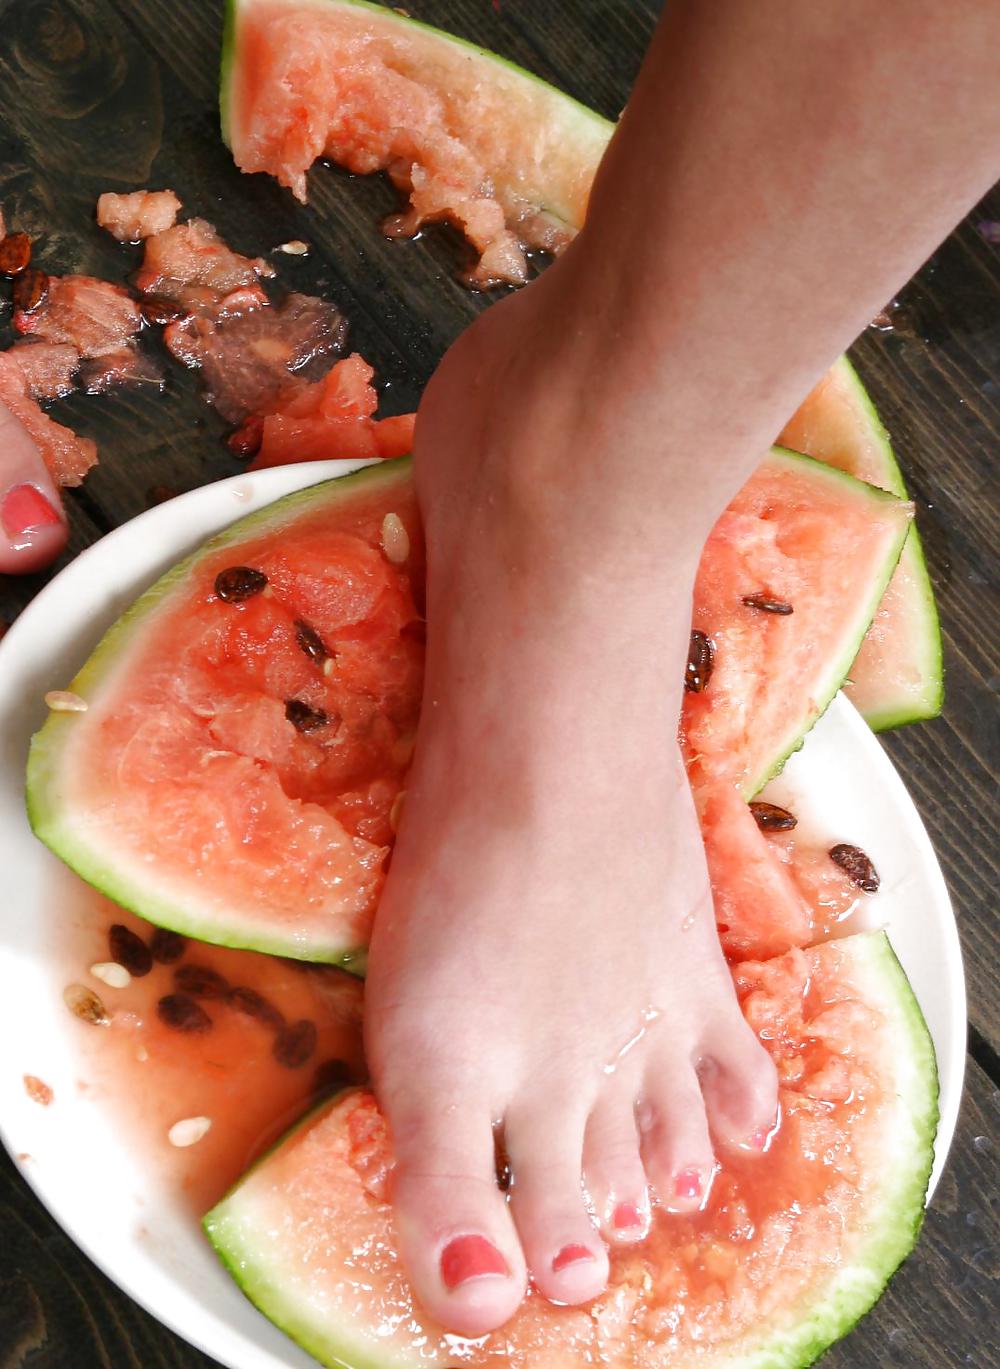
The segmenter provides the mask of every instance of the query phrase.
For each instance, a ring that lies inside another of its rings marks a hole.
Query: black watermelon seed
[[[175,932],[165,928],[157,928],[152,935],[150,943],[150,952],[154,961],[160,964],[168,965],[174,963],[184,955],[187,945],[186,939]]]
[[[764,612],[786,616],[793,613],[793,606],[785,601],[778,600],[761,594],[743,596],[742,601],[745,606]]]
[[[797,819],[791,812],[784,808],[774,804],[762,801],[752,801],[749,805],[752,814],[759,828],[764,831],[788,831],[794,829],[797,825]]]
[[[502,1133],[499,1129],[494,1129],[495,1170],[497,1186],[503,1192],[509,1191],[513,1178],[512,1168]]]
[[[229,991],[228,981],[220,974],[208,967],[192,963],[188,963],[178,967],[174,973],[174,981],[177,989],[196,998],[221,999],[228,997]]]
[[[31,257],[31,240],[26,233],[12,233],[0,240],[0,275],[10,278],[20,275],[29,268]]]
[[[876,893],[880,886],[880,878],[870,858],[857,846],[841,843],[834,846],[829,852],[830,858],[845,872],[852,883],[867,893]]]
[[[113,924],[109,931],[109,944],[112,960],[122,965],[134,977],[146,976],[153,968],[153,957],[145,942],[134,932],[123,924]]]
[[[284,1015],[259,992],[247,986],[237,986],[229,991],[227,1001],[231,1007],[277,1031],[281,1031],[285,1025]]]
[[[332,1058],[322,1062],[316,1069],[312,1081],[312,1094],[317,1097],[329,1095],[338,1092],[353,1083],[353,1070],[347,1061],[337,1058]]]
[[[242,602],[262,592],[268,584],[267,576],[260,571],[246,566],[233,566],[222,571],[216,576],[214,584],[215,592],[222,601],[229,603],[237,603]]]
[[[702,692],[709,682],[714,664],[715,652],[711,640],[703,633],[695,629],[690,633],[689,654],[686,669],[684,687],[688,692]]]
[[[300,648],[309,659],[318,666],[322,666],[332,654],[327,648],[319,634],[305,620],[295,619],[294,624],[296,640]]]
[[[331,720],[323,710],[312,708],[302,700],[296,699],[288,699],[285,704],[285,717],[301,733],[309,733],[327,725]]]
[[[277,1035],[272,1047],[272,1052],[278,1063],[287,1068],[294,1069],[301,1067],[314,1053],[317,1043],[317,1028],[311,1020],[304,1019],[284,1027]]]
[[[201,1033],[211,1029],[212,1019],[195,999],[184,993],[172,993],[160,998],[157,1004],[157,1014],[162,1023],[173,1029],[190,1034]]]
[[[30,267],[16,276],[13,288],[13,303],[15,310],[25,313],[31,313],[38,309],[47,299],[49,291],[49,277],[44,271]]]

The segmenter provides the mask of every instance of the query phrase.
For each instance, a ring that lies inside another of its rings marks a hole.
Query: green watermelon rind
[[[252,1251],[239,1238],[239,1219],[233,1210],[240,1189],[247,1179],[267,1163],[269,1158],[313,1122],[320,1115],[342,1104],[359,1089],[348,1086],[310,1108],[295,1124],[260,1155],[219,1202],[202,1219],[202,1226],[220,1262],[250,1302],[277,1327],[322,1364],[338,1369],[386,1369],[387,1361],[373,1359],[365,1347],[360,1347],[346,1338],[335,1352],[309,1322],[296,1316],[288,1310],[278,1282],[264,1270]],[[341,1350],[351,1358],[337,1357]]]
[[[918,588],[919,613],[911,619],[911,643],[918,642],[912,658],[923,682],[918,695],[897,699],[885,694],[880,702],[858,700],[849,677],[845,687],[845,694],[857,707],[868,726],[876,733],[939,717],[944,705],[944,678],[943,647],[939,616],[935,595],[918,529],[915,523],[910,529],[901,554],[901,562]]]
[[[915,611],[911,619],[909,631],[914,664],[923,682],[918,694],[896,698],[884,690],[881,700],[866,701],[858,697],[849,680],[844,690],[873,731],[878,732],[937,717],[942,710],[944,699],[942,638],[936,600],[918,529],[913,523],[901,554],[901,562],[917,589]],[[880,469],[870,482],[904,500],[909,497],[904,477],[889,434],[865,386],[850,359],[846,355],[839,358],[832,369],[842,389],[853,405],[858,422],[864,427],[878,452]]]
[[[933,1045],[914,994],[884,932],[872,932],[848,938],[840,945],[851,948],[852,973],[861,977],[866,1000],[886,1017],[879,1037],[893,1039],[889,1049],[898,1071],[894,1093],[901,1099],[902,1111],[896,1141],[887,1137],[884,1191],[870,1213],[865,1235],[849,1266],[842,1267],[827,1288],[816,1293],[816,1309],[805,1314],[789,1308],[755,1344],[738,1346],[698,1360],[715,1369],[804,1369],[851,1329],[875,1304],[894,1272],[913,1249],[921,1227],[938,1119],[938,1077]],[[368,1344],[354,1335],[348,1324],[333,1325],[329,1314],[311,1323],[284,1290],[281,1272],[262,1261],[254,1240],[251,1216],[244,1218],[240,1202],[243,1185],[280,1147],[324,1110],[339,1106],[345,1095],[339,1094],[312,1110],[253,1166],[203,1219],[204,1228],[219,1258],[249,1300],[275,1324],[323,1364],[341,1369],[412,1369],[428,1364],[395,1353],[374,1359]],[[539,1358],[536,1369],[545,1369],[545,1359]]]
[[[542,91],[552,99],[554,108],[559,110],[564,122],[563,132],[567,135],[574,129],[585,129],[609,142],[616,125],[584,104],[526,69],[494,52],[455,35],[370,0],[298,0],[301,4],[365,11],[379,22],[406,33],[417,31],[426,36],[458,49],[475,61],[481,62],[486,70],[499,68],[505,73]],[[226,0],[220,69],[219,100],[222,138],[232,151],[232,80],[237,58],[240,12],[252,8],[256,0]],[[557,208],[542,205],[561,217]]]
[[[60,799],[62,747],[85,714],[52,712],[31,742],[27,773],[26,805],[31,829],[66,865],[116,903],[157,925],[216,944],[317,962],[337,964],[361,976],[365,971],[367,948],[331,940],[326,944],[263,932],[256,918],[249,921],[251,932],[197,913],[190,891],[178,899],[151,891],[148,885],[114,867],[112,853],[100,853],[76,836],[71,812],[66,811]],[[410,459],[404,458],[369,466],[351,474],[327,480],[295,492],[231,524],[156,581],[106,633],[68,688],[90,702],[98,701],[103,683],[116,681],[151,614],[186,589],[191,569],[205,556],[242,539],[280,526],[319,499],[349,498],[365,489],[410,481]]]
[[[912,523],[901,520],[898,540],[888,549],[881,572],[871,581],[868,599],[858,609],[857,630],[845,646],[839,658],[830,662],[826,682],[815,694],[813,700],[814,710],[804,718],[798,731],[779,744],[777,756],[755,774],[748,776],[743,786],[744,796],[749,800],[780,772],[791,755],[801,749],[809,733],[824,713],[846,680],[865,636],[873,621],[882,597],[896,567],[912,527]],[[817,478],[826,480],[842,489],[853,489],[856,494],[863,492],[871,501],[902,504],[896,495],[862,481],[838,468],[791,450],[776,447],[771,449],[770,458],[793,463],[802,468],[804,462]]]
[[[885,932],[871,932],[848,938],[841,945],[854,944],[868,971],[869,981],[883,990],[867,999],[889,1019],[879,1032],[886,1036],[891,1028],[897,1041],[893,1054],[904,1077],[897,1081],[897,1091],[912,1118],[908,1142],[904,1136],[898,1147],[887,1147],[887,1194],[869,1223],[870,1238],[862,1257],[855,1257],[849,1271],[841,1270],[831,1294],[810,1318],[783,1332],[781,1351],[765,1346],[729,1362],[732,1369],[805,1369],[852,1329],[877,1302],[895,1272],[914,1249],[923,1223],[926,1196],[934,1159],[934,1145],[939,1119],[939,1083],[936,1057],[929,1031],[911,986]]]

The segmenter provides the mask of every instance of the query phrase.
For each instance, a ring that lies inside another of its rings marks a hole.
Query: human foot
[[[450,356],[424,401],[418,425],[417,477],[428,542],[430,626],[424,712],[400,833],[371,948],[366,1021],[370,1064],[398,1157],[394,1197],[402,1255],[419,1298],[444,1325],[472,1337],[498,1326],[516,1310],[529,1276],[546,1297],[565,1304],[590,1300],[606,1285],[608,1245],[642,1239],[654,1199],[670,1210],[688,1210],[706,1200],[717,1146],[761,1146],[776,1116],[774,1068],[740,1015],[717,940],[701,840],[675,739],[694,570],[703,533],[651,508],[647,490],[607,508],[607,476],[590,456],[609,436],[585,426],[556,392],[524,422],[505,398],[524,384],[522,296],[492,310]],[[514,1177],[508,1200],[496,1183],[494,1132],[501,1131]],[[571,480],[551,465],[551,454],[570,450],[580,460]],[[508,371],[491,369],[506,354]]]

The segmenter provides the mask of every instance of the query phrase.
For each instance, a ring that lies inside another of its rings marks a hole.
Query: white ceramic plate
[[[59,862],[31,835],[24,812],[23,781],[29,737],[45,718],[43,694],[68,682],[101,635],[135,597],[173,563],[223,526],[295,489],[355,469],[359,463],[334,462],[269,470],[217,483],[164,503],[112,533],[79,557],[35,599],[0,645],[0,971],[4,987],[5,1042],[0,1070],[0,1135],[34,1190],[70,1236],[119,1286],[180,1335],[232,1369],[307,1369],[313,1362],[252,1308],[217,1262],[193,1219],[156,1186],[101,1108],[76,1088],[76,1026],[62,1003],[62,985],[47,952],[58,932],[50,893]],[[793,808],[804,823],[836,840],[855,841],[873,856],[883,884],[871,907],[884,921],[925,1014],[936,1047],[941,1080],[941,1117],[932,1185],[937,1182],[956,1124],[964,1063],[965,992],[957,933],[942,876],[916,810],[881,747],[847,701],[838,698],[768,794]],[[56,1101],[45,1109],[27,1098],[23,1074],[35,1074],[53,1087]]]

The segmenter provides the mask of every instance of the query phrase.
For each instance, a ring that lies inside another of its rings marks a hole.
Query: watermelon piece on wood
[[[899,562],[852,669],[844,690],[872,728],[878,731],[938,716],[943,703],[943,672],[940,630],[934,594],[916,525],[910,531]],[[907,498],[905,483],[886,430],[850,361],[842,357],[810,394],[779,436],[781,444],[837,467],[901,498]]]
[[[378,5],[356,0],[230,0],[224,41],[220,98],[224,137],[243,172],[269,172],[304,202],[307,170],[317,158],[327,158],[361,174],[385,169],[410,198],[409,209],[387,225],[394,235],[415,234],[426,221],[447,220],[464,232],[480,257],[470,284],[520,283],[528,278],[525,248],[559,249],[581,227],[593,176],[614,126],[582,105],[498,56]]]
[[[568,1369],[600,1364],[612,1369],[661,1369],[664,1364],[786,1369],[810,1363],[867,1311],[917,1238],[932,1159],[937,1090],[933,1048],[916,1002],[883,933],[872,933],[738,967],[734,975],[744,1014],[776,1061],[783,1120],[765,1155],[724,1157],[704,1210],[690,1216],[658,1215],[645,1243],[612,1249],[609,1290],[588,1307],[555,1307],[532,1291],[507,1325],[474,1343],[446,1333],[415,1302],[399,1260],[388,1192],[394,1161],[387,1131],[370,1093],[350,1092],[312,1112],[204,1218],[209,1237],[232,1276],[259,1309],[324,1365],[402,1369],[451,1366]]]

